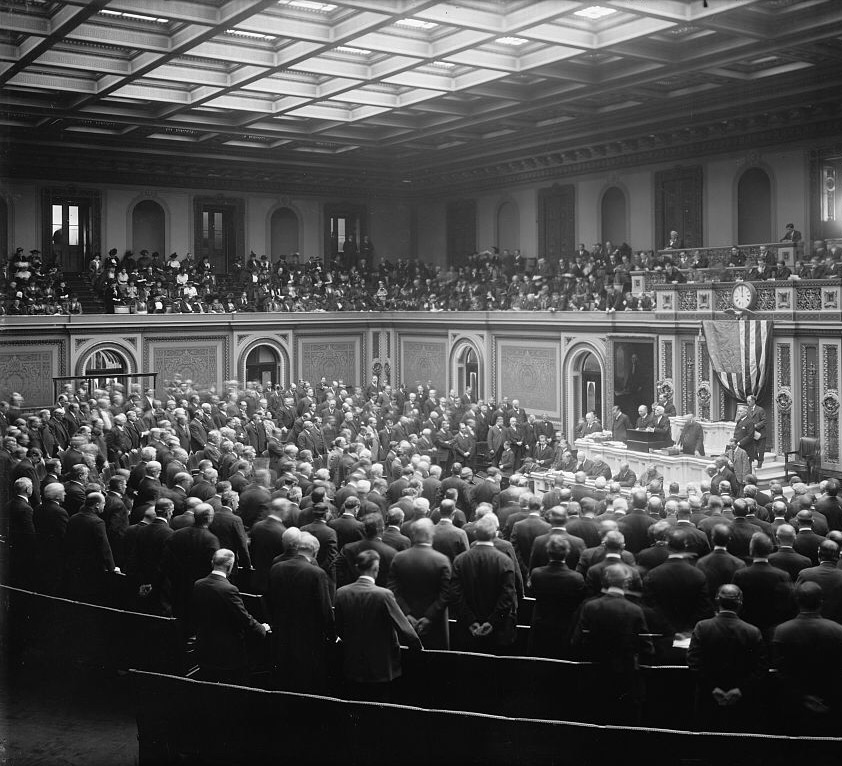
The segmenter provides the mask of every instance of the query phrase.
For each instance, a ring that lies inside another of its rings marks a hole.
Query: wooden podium
[[[655,431],[632,429],[628,429],[626,443],[628,449],[638,452],[647,453],[654,449],[659,449],[672,446],[673,442],[663,434]]]

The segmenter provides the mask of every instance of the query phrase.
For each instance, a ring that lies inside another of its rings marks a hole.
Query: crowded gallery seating
[[[660,764],[838,763],[842,736],[842,495],[842,148],[839,140],[842,4],[836,0],[603,0],[333,0],[11,0],[1,3],[0,302],[0,645],[11,761],[129,766],[273,762],[541,765],[603,763],[638,752]]]

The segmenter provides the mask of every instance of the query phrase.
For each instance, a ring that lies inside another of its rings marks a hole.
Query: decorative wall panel
[[[537,341],[520,341],[498,340],[498,395],[500,399],[506,396],[510,399],[519,399],[522,406],[530,411],[546,412],[552,416],[557,416],[560,402],[559,349],[558,343],[545,343]]]
[[[685,414],[691,412],[695,412],[695,393],[696,389],[695,376],[696,367],[695,362],[695,343],[692,341],[683,341],[681,345],[681,408],[678,414]]]
[[[61,347],[58,342],[46,342],[25,344],[4,343],[0,351],[0,399],[8,401],[11,392],[20,393],[24,398],[24,404],[27,408],[54,403],[55,399],[52,377],[62,375],[65,371],[60,369]]]
[[[793,435],[792,419],[798,410],[794,406],[794,398],[792,388],[792,362],[793,356],[791,343],[778,341],[775,345],[775,387],[774,391],[777,428],[776,427],[777,445],[777,453],[782,454],[793,449]]]
[[[212,387],[217,391],[222,391],[223,381],[229,378],[228,361],[228,337],[218,337],[198,336],[173,340],[157,337],[145,338],[147,369],[158,373],[156,384],[156,394],[160,396],[170,381],[179,378],[192,381],[194,387],[207,389]]]
[[[822,456],[824,461],[831,463],[840,463],[839,423],[840,409],[840,396],[839,363],[840,349],[838,343],[822,343],[822,391],[821,402],[823,433],[823,442]]]
[[[447,384],[447,341],[443,339],[421,339],[402,336],[399,340],[401,363],[399,382],[405,383],[410,391],[419,384],[426,384],[428,380],[432,382],[433,387],[440,391],[446,390]]]
[[[361,377],[360,338],[356,337],[337,337],[329,341],[321,339],[299,339],[299,378],[312,382],[318,381],[323,376],[330,380],[340,380],[349,385],[360,385],[366,381]]]

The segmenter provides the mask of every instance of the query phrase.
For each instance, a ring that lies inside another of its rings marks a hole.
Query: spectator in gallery
[[[802,241],[802,235],[800,231],[796,230],[793,223],[788,223],[785,228],[785,232],[780,241],[783,242],[790,242],[794,244]]]

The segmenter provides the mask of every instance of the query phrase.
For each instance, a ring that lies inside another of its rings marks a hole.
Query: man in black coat
[[[28,477],[22,477],[13,482],[11,496],[6,506],[3,532],[7,532],[8,536],[10,576],[11,583],[17,587],[28,588],[34,587],[36,574],[36,529],[34,525],[34,510],[30,502],[33,490],[33,483]]]
[[[276,640],[274,660],[277,687],[282,689],[312,693],[324,692],[327,684],[328,672],[328,651],[336,637],[332,604],[333,585],[326,573],[317,563],[316,556],[319,546],[318,540],[308,532],[301,532],[296,541],[296,550],[285,555],[271,567],[265,601]]]
[[[813,528],[814,524],[813,514],[811,510],[807,509],[803,509],[797,512],[796,519],[798,526],[796,538],[792,546],[796,552],[809,558],[814,566],[818,565],[818,553],[819,547],[825,539],[823,536],[816,533]]]
[[[757,701],[761,696],[768,665],[764,642],[760,630],[756,627],[740,619],[738,615],[742,602],[742,593],[736,585],[726,584],[719,588],[716,599],[717,613],[714,617],[698,622],[693,631],[688,654],[688,665],[696,676],[696,723],[701,731],[751,731],[761,722],[756,717]]]
[[[654,654],[654,650],[645,616],[641,607],[627,600],[625,594],[627,570],[620,566],[610,566],[605,571],[606,590],[603,595],[585,602],[582,608],[571,639],[571,647],[578,656],[595,663],[593,686],[600,689],[599,700],[590,714],[599,721],[612,724],[637,724],[640,720],[641,706],[645,693],[644,683],[639,671],[639,665]]]
[[[413,546],[400,552],[392,559],[387,586],[395,595],[398,604],[419,636],[425,649],[449,649],[448,613],[448,601],[451,577],[451,564],[448,557],[432,548],[434,528],[430,519],[418,519],[411,527]]]
[[[839,715],[842,711],[842,676],[839,663],[834,660],[842,654],[842,626],[821,616],[823,603],[821,586],[814,582],[805,582],[796,586],[795,593],[799,613],[795,618],[780,625],[775,630],[772,645],[773,664],[777,669],[783,692],[783,714],[781,718],[789,735],[838,736]]]
[[[770,565],[768,558],[772,551],[772,543],[768,536],[759,531],[752,537],[750,548],[752,563],[744,569],[739,570],[734,574],[733,583],[741,589],[743,596],[743,619],[759,628],[767,642],[771,642],[773,631],[777,625],[793,616],[792,586],[789,574]]]
[[[336,561],[339,553],[336,532],[328,526],[326,521],[327,507],[321,503],[312,507],[314,520],[310,523],[301,527],[302,532],[306,531],[315,536],[319,543],[319,549],[316,556],[318,564],[325,570],[334,588],[336,580]]]
[[[233,551],[235,555],[235,567],[230,576],[232,580],[236,580],[236,574],[239,568],[250,569],[252,564],[248,546],[248,541],[241,518],[235,514],[229,505],[223,504],[214,514],[213,520],[209,528],[211,532],[218,538],[220,546]],[[236,503],[236,494],[227,492],[223,496],[223,502]]]
[[[572,632],[574,615],[585,596],[585,584],[581,575],[568,567],[565,561],[570,551],[570,543],[566,537],[548,534],[543,547],[548,561],[546,565],[532,569],[529,575],[530,591],[535,600],[529,637],[529,656],[567,659],[570,655],[570,636]]]
[[[269,581],[269,573],[275,558],[283,553],[283,535],[287,528],[286,524],[289,520],[289,513],[290,501],[283,498],[277,498],[271,501],[270,511],[266,518],[254,524],[249,533],[250,541],[250,553],[253,567],[255,571],[252,580],[252,584],[256,592],[262,594],[267,592]]]
[[[195,582],[191,596],[191,612],[195,622],[197,634],[197,657],[202,680],[226,683],[241,684],[247,681],[246,633],[252,633],[262,637],[270,630],[270,625],[258,623],[244,607],[238,588],[227,580],[234,566],[234,555],[232,551],[222,548],[214,553],[211,560],[212,570],[207,576]]]
[[[75,514],[70,517],[64,541],[64,553],[65,589],[70,598],[91,603],[102,603],[105,599],[107,591],[107,574],[121,571],[115,566],[104,523],[100,516],[105,504],[105,498],[101,493],[93,492],[86,496],[83,507]]]
[[[344,501],[342,515],[328,522],[328,526],[336,532],[338,551],[342,550],[346,544],[362,540],[364,536],[363,523],[356,517],[360,507],[360,502],[358,496],[350,496]],[[355,575],[348,582],[356,579]]]
[[[618,529],[624,536],[627,550],[636,555],[650,544],[648,528],[657,521],[646,513],[647,497],[645,489],[637,489],[632,492],[632,509],[617,521]]]
[[[382,537],[384,527],[382,515],[378,512],[365,515],[362,520],[364,538],[360,540],[349,542],[340,549],[340,553],[337,563],[337,586],[348,584],[356,580],[360,573],[356,571],[354,563],[358,554],[364,550],[376,550],[380,556],[380,565],[378,574],[375,584],[381,587],[387,587],[391,564],[396,554],[395,549],[383,542]]]
[[[566,526],[568,522],[568,514],[566,509],[560,506],[554,506],[547,511],[547,518],[550,528],[546,533],[535,538],[533,542],[528,563],[528,572],[537,568],[546,566],[549,562],[547,544],[551,536],[559,536],[564,538],[568,545],[568,552],[565,559],[567,565],[571,570],[575,570],[582,552],[586,549],[585,541],[581,538],[570,533]]]
[[[699,559],[696,565],[699,570],[703,572],[707,580],[709,593],[718,593],[720,587],[731,583],[735,571],[745,568],[745,561],[729,553],[727,549],[727,545],[730,538],[730,527],[725,524],[719,524],[713,527],[711,535],[713,546],[712,552]]]
[[[515,566],[511,559],[494,547],[493,540],[497,531],[497,520],[486,514],[477,522],[476,529],[477,540],[472,548],[458,556],[453,563],[452,582],[452,602],[457,620],[457,631],[460,647],[465,650],[493,653],[504,653],[515,640],[516,630],[517,596],[515,586]]]
[[[125,501],[125,493],[126,481],[124,476],[118,475],[110,478],[108,491],[105,495],[105,506],[102,517],[106,525],[106,530],[116,564],[124,570],[126,561],[124,547],[124,538],[129,525],[130,510]]]
[[[168,580],[172,598],[172,606],[173,616],[184,619],[188,632],[192,630],[191,615],[192,592],[194,583],[210,573],[213,554],[220,548],[218,539],[208,530],[213,518],[213,508],[204,502],[195,507],[193,525],[179,529],[167,540],[164,551],[162,564],[163,574]]]
[[[161,616],[169,616],[171,612],[170,595],[164,585],[163,576],[163,563],[166,546],[174,532],[169,525],[173,510],[173,503],[164,497],[155,503],[154,516],[148,523],[138,526],[131,543],[127,548],[127,574],[136,590],[138,610]]]
[[[806,582],[815,582],[821,587],[823,600],[822,616],[842,624],[842,570],[838,569],[839,555],[839,547],[835,541],[829,539],[822,542],[819,548],[819,566],[802,569],[798,576],[796,585]]]
[[[778,546],[778,550],[769,556],[769,562],[775,567],[787,572],[794,583],[797,579],[799,573],[812,565],[811,559],[795,551],[793,547],[796,535],[794,528],[788,524],[782,524],[776,528],[776,535]]]
[[[816,499],[814,506],[815,510],[823,514],[826,518],[829,530],[835,530],[842,531],[842,501],[838,496],[840,483],[836,478],[832,478],[826,481],[824,495]]]
[[[644,580],[644,598],[647,604],[658,611],[671,626],[675,632],[689,632],[699,620],[709,617],[712,613],[712,606],[709,596],[706,576],[696,568],[688,557],[685,537],[681,532],[674,529],[666,534],[668,554],[666,561],[649,572]]]
[[[54,595],[61,593],[63,569],[63,548],[69,517],[62,505],[65,493],[64,486],[56,481],[45,486],[42,492],[42,505],[34,514],[34,523],[36,534],[38,553],[37,559],[41,585],[45,592]]]

